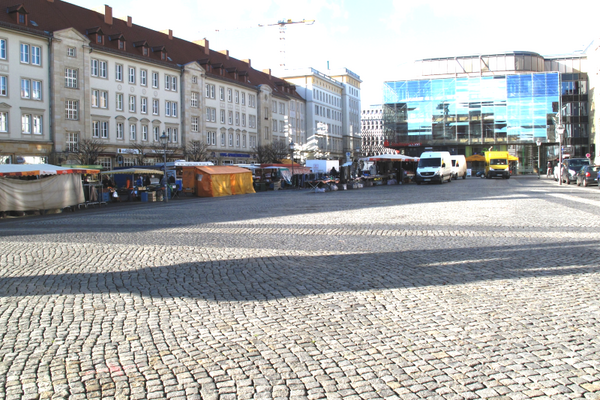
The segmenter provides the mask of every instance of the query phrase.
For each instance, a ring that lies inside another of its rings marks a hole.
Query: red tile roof
[[[24,9],[28,14],[28,23],[26,27],[19,25],[7,11],[0,12],[0,25],[38,33],[45,36],[53,32],[69,28],[73,28],[85,36],[98,33],[104,35],[102,43],[91,42],[91,47],[140,59],[144,59],[161,64],[176,67],[196,61],[209,62],[212,66],[221,64],[225,71],[223,76],[213,71],[207,71],[207,75],[217,79],[252,87],[264,84],[271,87],[275,96],[303,99],[288,82],[252,68],[245,62],[213,50],[207,55],[203,46],[175,37],[169,40],[169,34],[132,24],[128,27],[128,22],[117,18],[112,18],[112,24],[106,24],[104,14],[59,0],[0,0],[0,10]],[[155,52],[150,51],[148,56],[143,56],[140,47],[132,45],[145,41],[151,49],[160,50]],[[120,38],[131,44],[120,50],[113,38]],[[167,52],[168,59],[161,60],[160,48]],[[247,83],[242,79],[233,79],[234,72],[240,77],[247,76]],[[289,88],[290,93],[285,92],[285,88]],[[37,26],[33,26],[33,20]]]

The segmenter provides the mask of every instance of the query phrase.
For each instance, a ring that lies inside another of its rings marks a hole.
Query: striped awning
[[[74,174],[96,174],[101,171],[97,169],[77,168],[62,167],[49,164],[7,164],[3,165],[0,165],[0,176],[32,176],[51,175]]]

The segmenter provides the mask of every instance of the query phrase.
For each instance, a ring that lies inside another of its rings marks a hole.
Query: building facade
[[[383,154],[393,154],[397,151],[386,147],[384,144],[386,141],[383,126],[383,108],[381,104],[369,106],[361,111],[361,149],[360,154],[365,157]]]
[[[336,159],[344,162],[357,156],[360,151],[360,87],[361,81],[358,75],[347,69],[333,70],[328,70],[328,75],[313,68],[305,68],[296,70],[286,71],[285,80],[295,86],[297,91],[306,101],[306,134],[305,143],[300,150],[300,158],[331,159]]]
[[[159,139],[164,133],[168,138],[167,153],[169,159],[187,158],[189,146],[200,143],[208,148],[208,159],[219,164],[255,162],[255,147],[276,141],[304,143],[305,137],[305,101],[290,83],[271,75],[270,71],[259,71],[252,68],[250,60],[239,60],[229,56],[229,52],[211,50],[207,39],[194,42],[179,39],[169,30],[159,32],[133,24],[131,16],[124,19],[113,18],[112,8],[106,5],[100,13],[57,0],[25,0],[16,7],[3,0],[6,12],[0,15],[0,86],[0,137],[1,162],[45,162],[51,158],[58,163],[73,162],[72,155],[91,143],[100,148],[100,153],[94,161],[106,168],[162,162],[165,150]]]
[[[583,54],[566,57],[546,58],[531,52],[510,52],[498,54],[420,60],[415,63],[420,74],[417,79],[385,83],[383,113],[386,145],[408,155],[418,156],[424,150],[447,150],[454,154],[472,155],[489,149],[506,150],[519,157],[519,170],[530,173],[537,165],[538,141],[542,162],[557,157],[559,145],[554,129],[559,122],[565,125],[564,152],[580,157],[590,150],[587,110],[587,87],[586,58]],[[560,110],[560,118],[555,117]]]

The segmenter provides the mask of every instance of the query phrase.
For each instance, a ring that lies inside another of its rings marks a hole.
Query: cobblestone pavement
[[[487,180],[473,178],[440,185],[403,185],[317,194],[304,191],[280,191],[213,199],[191,199],[163,204],[152,203],[0,221],[0,399],[110,398],[153,399],[455,399],[600,398],[600,189],[557,186],[552,180],[521,178]]]

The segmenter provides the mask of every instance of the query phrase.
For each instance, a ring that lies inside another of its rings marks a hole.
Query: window
[[[135,84],[136,82],[136,69],[133,67],[129,67],[128,82],[131,84]]]
[[[107,62],[105,61],[100,61],[99,64],[99,77],[103,78],[107,78]]]
[[[152,72],[152,87],[154,88],[158,88],[159,86],[159,76],[158,72]]]
[[[42,82],[40,81],[32,80],[32,99],[35,100],[42,100]]]
[[[178,103],[176,102],[172,102],[172,113],[171,113],[173,117],[177,117],[177,115]]]
[[[29,45],[25,44],[21,44],[20,47],[20,62],[23,63],[29,64],[30,58],[30,50]]]
[[[177,128],[173,128],[172,131],[172,141],[173,143],[177,143],[178,141],[178,130]]]
[[[159,99],[153,99],[153,109],[152,111],[153,115],[159,115]]]
[[[228,124],[231,125],[233,124],[233,111],[228,111]]]
[[[277,120],[273,120],[272,122],[273,122],[272,130],[273,132],[277,132]]]
[[[71,120],[78,120],[78,101],[70,100],[66,100],[65,105],[66,119]]]
[[[68,132],[66,136],[67,136],[66,145],[66,149],[71,152],[77,152],[78,150],[78,140],[79,134],[77,133]]]
[[[246,135],[242,135],[242,147],[245,148],[246,148]]]
[[[174,77],[171,77],[172,82],[171,83],[171,90],[177,92],[177,77],[173,76]],[[176,130],[175,128],[174,130]]]
[[[268,127],[264,127],[264,139],[268,140],[269,138],[269,129]]]
[[[129,98],[129,111],[132,112],[136,112],[136,96],[134,95],[130,95]]]
[[[215,108],[207,107],[206,110],[206,115],[205,120],[209,122],[216,122],[216,110]]]
[[[268,107],[264,107],[264,119],[267,120],[268,120],[269,115],[269,111]]]
[[[0,112],[0,132],[8,132],[8,113],[6,112]]]
[[[142,141],[148,141],[148,125],[142,125]]]
[[[210,94],[211,92],[210,87],[214,85],[205,84],[205,96],[206,98],[210,98]]]
[[[257,141],[257,137],[255,135],[251,135],[249,138],[249,147],[252,148],[256,148]]]
[[[194,132],[198,132],[199,130],[199,118],[197,117],[191,117],[191,131]]]
[[[256,107],[256,96],[251,94],[250,93],[248,100],[248,106],[254,108]]]
[[[210,85],[211,87],[210,86],[211,91],[210,94],[210,98],[215,99],[216,93],[216,89],[215,85]]]
[[[5,76],[0,76],[0,96],[7,96],[7,77]]]
[[[67,50],[67,56],[70,57],[76,57],[76,48],[72,47],[68,47]]]
[[[171,79],[169,75],[165,75],[165,90],[171,90]]]
[[[31,96],[31,92],[30,87],[31,83],[29,79],[21,79],[21,98],[30,98]]]
[[[25,134],[31,134],[31,122],[32,116],[29,114],[23,114],[22,117],[22,133]]]
[[[153,126],[153,134],[154,142],[158,142],[159,140],[159,126]]]
[[[241,113],[237,112],[235,114],[235,125],[238,126],[240,125],[240,114]]]
[[[220,110],[220,123],[224,124],[225,122],[225,110]]]
[[[71,69],[67,68],[65,71],[65,86],[69,88],[76,88],[78,87],[78,83],[77,79],[78,71],[75,69]]]
[[[241,95],[241,104],[244,105],[246,104],[246,97],[244,92],[242,92]]]
[[[242,127],[246,127],[246,114],[244,113],[242,113]]]
[[[96,59],[92,59],[90,63],[91,69],[91,76],[93,76],[97,77],[99,72],[99,61]]]
[[[235,92],[235,103],[238,104],[239,104],[240,97],[240,93],[237,89]]]
[[[236,134],[236,140],[235,144],[237,148],[238,147],[239,149],[240,145],[240,134],[238,134],[240,133]]]
[[[116,96],[116,110],[122,111],[123,109],[123,94],[121,93],[117,93]]]
[[[123,65],[119,64],[116,64],[115,67],[115,77],[116,81],[123,81]]]
[[[0,39],[0,59],[6,60],[7,56],[7,41],[4,39]]]
[[[281,133],[285,133],[285,125],[284,121],[279,121],[279,132]]]
[[[197,84],[197,76],[193,75],[195,76],[192,76],[192,82],[193,84]]]
[[[94,138],[98,138],[100,134],[100,125],[99,121],[92,121],[92,137]]]
[[[98,107],[99,105],[99,90],[92,90],[92,99],[91,106],[94,107]]]
[[[199,93],[195,92],[191,92],[191,107],[199,108],[198,107],[198,103],[199,103],[198,99],[199,97]]]
[[[219,97],[220,101],[224,101],[225,99],[225,92],[223,87],[219,87]]]
[[[279,103],[279,114],[285,115],[286,111],[286,108],[285,103]]]
[[[171,102],[169,101],[165,101],[165,116],[171,116]]]
[[[278,113],[277,112],[277,103],[274,99],[272,102],[272,109],[274,114]]]
[[[31,46],[31,64],[40,66],[41,64],[41,48],[36,46]]]
[[[117,122],[117,131],[116,133],[117,139],[124,139],[124,124],[119,122],[118,124]]]
[[[226,143],[226,135],[225,133],[221,133],[221,147],[225,147]]]
[[[232,101],[232,89],[227,89],[227,101],[231,103]]]
[[[140,111],[140,112],[144,114],[147,114],[147,98],[143,97],[141,98]]]
[[[252,128],[256,128],[256,116],[254,115],[250,115],[249,118],[249,127]]]
[[[108,121],[102,121],[101,124],[100,128],[101,130],[101,138],[106,139],[108,138]]]
[[[100,91],[100,108],[104,108],[104,109],[108,108],[108,92],[106,91]]]
[[[136,140],[137,126],[138,125],[132,124],[130,126],[130,140],[134,141]]]
[[[147,71],[142,69],[141,71],[140,69],[140,85],[145,86],[147,86]]]
[[[229,147],[233,147],[233,133],[229,133],[228,136],[228,143]]]

